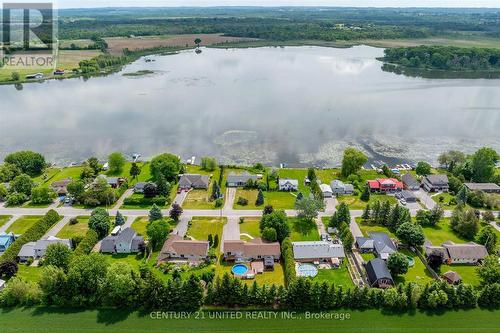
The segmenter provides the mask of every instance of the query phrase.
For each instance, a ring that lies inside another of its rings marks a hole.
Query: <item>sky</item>
[[[337,6],[360,7],[483,7],[500,8],[500,0],[55,0],[59,8],[81,8],[104,7],[168,7],[191,6]],[[0,0],[0,3],[5,2],[48,2],[46,1],[34,0],[30,1],[26,0]]]

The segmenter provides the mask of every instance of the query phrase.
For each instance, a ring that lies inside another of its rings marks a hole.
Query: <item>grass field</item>
[[[354,286],[349,274],[347,267],[347,263],[345,260],[338,269],[318,269],[318,275],[312,280],[315,282],[324,282],[333,283],[337,286],[341,286],[345,288],[349,288]]]
[[[86,233],[88,230],[88,222],[90,217],[88,216],[79,216],[77,217],[78,223],[72,225],[68,223],[63,227],[57,235],[57,237],[65,239],[70,239],[79,236],[84,237]]]
[[[147,238],[146,232],[146,228],[149,222],[149,218],[147,217],[137,217],[134,221],[131,226],[137,233],[138,234]]]
[[[197,240],[207,240],[210,233],[213,236],[218,235],[219,241],[216,251],[217,255],[221,254],[220,253],[220,248],[222,240],[222,233],[223,227],[227,220],[226,218],[222,218],[222,221],[220,218],[204,217],[194,217],[190,223],[187,233],[187,235]]]
[[[458,265],[442,265],[440,268],[440,272],[437,273],[441,275],[451,270],[457,272],[461,277],[463,283],[468,284],[474,285],[476,286],[480,284],[480,280],[477,274],[477,266],[471,265]]]
[[[278,172],[280,178],[283,179],[297,179],[299,184],[298,192],[300,192],[305,196],[309,195],[310,191],[310,187],[304,184],[304,180],[307,176],[307,169],[279,169]]]
[[[418,256],[410,251],[408,250],[402,249],[397,252],[400,252],[407,256],[412,257],[415,263],[414,267],[409,267],[408,272],[403,275],[395,277],[395,281],[398,285],[400,283],[404,283],[415,282],[421,284],[425,284],[433,279],[432,276]]]
[[[68,331],[69,324],[72,332],[110,332],[130,333],[143,332],[147,327],[147,332],[151,333],[162,332],[242,332],[325,332],[333,330],[338,333],[351,332],[365,332],[376,333],[397,332],[418,333],[429,332],[452,333],[464,333],[479,332],[484,333],[497,332],[500,325],[500,311],[489,311],[476,309],[467,311],[451,311],[441,314],[430,314],[422,312],[392,314],[385,311],[374,310],[360,311],[338,310],[337,313],[349,313],[349,319],[343,320],[306,318],[304,313],[297,313],[295,319],[284,319],[280,313],[274,318],[257,320],[247,317],[246,313],[241,313],[241,319],[213,319],[207,312],[203,316],[199,314],[197,320],[194,313],[190,318],[180,319],[153,319],[150,313],[133,312],[129,310],[104,309],[98,310],[64,309],[38,307],[40,308],[27,308],[1,309],[0,331],[4,333],[19,332],[56,333]]]
[[[240,234],[247,234],[253,237],[254,238],[260,237],[260,218],[256,217],[244,217],[244,222],[239,224],[240,230]]]
[[[247,280],[240,280],[244,283],[250,285],[255,281],[261,286],[264,285],[273,285],[271,284],[280,285],[284,285],[284,277],[283,268],[281,263],[275,263],[274,270],[272,271],[266,271],[262,274],[255,275],[255,279]],[[222,262],[217,265],[216,269],[216,273],[219,277],[227,273],[231,274],[231,269],[233,266],[233,264],[227,264],[224,262]]]
[[[39,281],[40,278],[42,273],[42,267],[36,267],[28,266],[25,264],[19,264],[18,267],[18,271],[15,276],[23,279],[27,281],[35,282]]]
[[[32,226],[39,220],[43,217],[41,216],[22,216],[13,223],[6,231],[7,233],[12,232],[15,234],[22,234]]]
[[[465,239],[464,239],[452,231],[449,218],[443,218],[436,226],[432,227],[425,227],[423,228],[425,236],[433,245],[440,245],[445,242],[450,240],[457,243],[462,243],[470,241]]]
[[[395,234],[390,231],[387,227],[375,224],[370,223],[366,223],[359,217],[357,217],[356,220],[363,234],[366,236],[368,235],[368,232],[384,232],[388,234],[391,238],[396,238]]]
[[[210,200],[211,195],[214,182],[215,181],[219,182],[220,172],[220,168],[216,168],[216,170],[212,171],[208,171],[202,170],[200,166],[193,165],[189,165],[185,167],[187,168],[186,173],[194,174],[198,174],[205,175],[210,177],[210,182],[208,190],[191,190],[188,194],[182,206],[186,209],[216,209],[215,202]],[[219,185],[221,188],[221,193],[223,193],[223,186]]]
[[[292,192],[280,192],[276,191],[270,192],[263,192],[264,196],[264,204],[259,206],[255,205],[258,193],[258,190],[254,190],[238,189],[235,196],[235,200],[234,209],[259,210],[263,209],[267,205],[272,205],[276,209],[293,209],[295,205],[296,193]],[[237,203],[239,196],[248,200],[248,205],[244,206]]]
[[[0,215],[0,227],[2,226],[13,217],[9,215]]]
[[[288,223],[290,227],[290,235],[291,241],[315,241],[320,240],[320,238],[316,224],[314,222],[310,222],[304,221],[295,217],[288,217]]]

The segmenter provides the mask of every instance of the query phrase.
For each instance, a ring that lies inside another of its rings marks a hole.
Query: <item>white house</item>
[[[298,180],[296,179],[279,179],[278,186],[279,184],[279,190],[282,191],[297,191],[298,189]]]
[[[320,188],[324,198],[329,198],[333,197],[333,192],[331,186],[327,184],[320,184]]]
[[[354,188],[352,184],[346,184],[344,183],[340,180],[335,180],[330,183],[332,193],[335,195],[352,195],[354,192]]]

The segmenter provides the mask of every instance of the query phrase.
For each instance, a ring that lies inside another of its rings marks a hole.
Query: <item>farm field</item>
[[[29,215],[27,216],[23,216],[16,220],[6,231],[8,233],[12,232],[15,234],[22,234],[25,232],[39,220],[44,216],[35,216]]]
[[[67,332],[70,322],[72,332],[118,332],[122,333],[142,331],[146,326],[150,333],[162,333],[166,330],[173,332],[230,332],[237,331],[242,333],[259,331],[274,332],[323,332],[328,331],[335,327],[335,332],[356,332],[365,331],[369,322],[369,333],[401,332],[416,333],[438,331],[442,333],[469,332],[480,332],[484,333],[497,332],[500,325],[500,312],[475,309],[466,311],[451,311],[441,314],[427,313],[418,311],[410,314],[393,314],[376,310],[356,311],[337,311],[337,313],[349,313],[349,319],[343,320],[321,319],[306,319],[304,314],[299,314],[295,320],[283,319],[278,315],[276,319],[257,320],[247,319],[244,312],[241,319],[210,319],[208,313],[203,316],[204,320],[195,319],[193,315],[190,319],[152,319],[149,313],[132,312],[127,310],[106,309],[94,310],[63,309],[43,307],[34,308],[21,308],[1,310],[0,330],[5,333],[18,332],[31,332],[50,333]],[[45,324],[50,321],[50,325]]]
[[[145,49],[157,47],[195,47],[194,40],[199,37],[202,41],[201,45],[204,46],[216,44],[243,41],[247,40],[248,41],[254,39],[224,36],[221,34],[184,34],[182,35],[169,35],[163,36],[141,37],[127,38],[129,37],[116,37],[104,38],[108,44],[108,49],[111,54],[118,55],[122,55],[123,49],[127,48],[131,50]]]

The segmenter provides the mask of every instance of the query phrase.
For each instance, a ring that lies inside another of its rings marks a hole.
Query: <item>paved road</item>
[[[66,215],[56,224],[43,236],[48,237],[50,236],[55,237],[60,231],[69,221],[73,216]]]
[[[5,233],[8,228],[21,216],[19,215],[13,215],[4,225],[0,227],[0,234],[3,233]],[[6,215],[10,215],[12,214],[8,214]]]
[[[491,227],[492,226],[500,232],[500,227],[499,222],[490,222]]]

